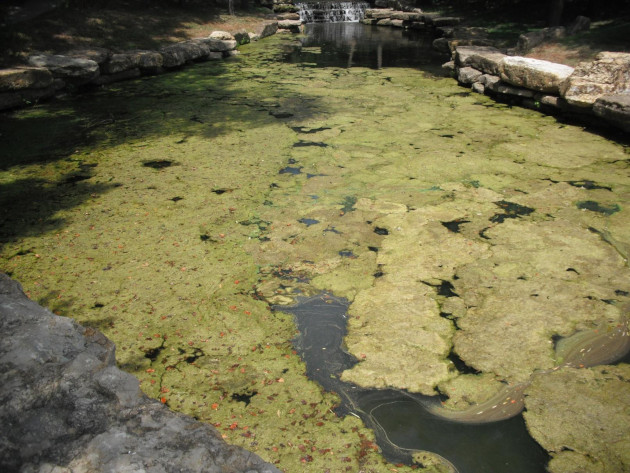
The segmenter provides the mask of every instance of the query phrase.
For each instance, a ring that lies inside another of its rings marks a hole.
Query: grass
[[[111,0],[101,8],[85,7],[60,7],[36,18],[0,29],[0,67],[24,63],[28,55],[35,51],[50,53],[60,53],[75,48],[102,47],[117,51],[132,49],[156,49],[167,44],[207,35],[216,30],[235,31],[242,30],[253,31],[256,26],[269,17],[270,10],[263,8],[253,8],[237,11],[235,15],[229,15],[226,10],[192,5],[182,7],[154,2],[149,6],[141,0]]]

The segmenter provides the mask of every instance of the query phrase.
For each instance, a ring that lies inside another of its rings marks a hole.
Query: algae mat
[[[622,439],[628,437],[628,384],[625,363],[607,373],[600,368],[559,368],[553,342],[584,330],[619,325],[630,289],[627,262],[629,219],[628,147],[536,113],[493,103],[485,97],[463,93],[451,80],[436,78],[415,69],[326,68],[282,62],[296,40],[278,36],[243,48],[240,59],[196,65],[177,73],[115,85],[92,93],[0,116],[1,269],[22,283],[29,296],[55,312],[100,329],[116,343],[119,366],[141,378],[142,390],[173,408],[215,425],[228,442],[240,444],[287,471],[406,471],[412,467],[388,465],[378,453],[372,432],[352,416],[339,418],[332,412],[339,399],[306,379],[305,368],[291,345],[296,330],[291,316],[268,308],[325,290],[351,300],[347,349],[361,361],[341,378],[362,385],[448,395],[450,409],[465,409],[492,397],[505,383],[516,384],[548,370],[524,393],[530,432],[552,454],[552,472],[585,465],[629,467]],[[543,424],[550,409],[556,425],[566,425],[569,418],[583,426],[576,437]],[[599,391],[594,412],[569,395],[577,382],[585,401]],[[469,367],[460,371],[452,362],[454,354]],[[426,461],[425,471],[439,471],[442,466]]]

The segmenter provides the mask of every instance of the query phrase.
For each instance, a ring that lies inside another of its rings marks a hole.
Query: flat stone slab
[[[558,93],[560,88],[571,74],[575,71],[572,67],[547,61],[517,56],[507,56],[502,59],[501,64],[500,76],[502,80],[514,86],[523,87],[536,91],[548,93]]]
[[[458,46],[456,49],[455,60],[457,65],[461,67],[469,66],[481,71],[486,74],[499,75],[501,70],[501,64],[506,55],[496,48],[489,46]]]
[[[49,55],[42,54],[30,56],[28,60],[29,64],[33,66],[46,68],[51,72],[53,76],[66,80],[75,84],[86,83],[98,77],[100,70],[97,62],[89,59],[72,57],[59,55]]]

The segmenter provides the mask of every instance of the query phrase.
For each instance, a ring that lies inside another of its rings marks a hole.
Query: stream
[[[607,364],[627,347],[624,308],[630,294],[630,273],[627,264],[630,147],[611,135],[474,94],[439,74],[441,58],[433,56],[428,39],[399,30],[344,23],[308,25],[306,36],[279,34],[240,48],[239,57],[193,65],[164,75],[117,83],[0,115],[0,269],[20,282],[29,297],[56,313],[97,329],[115,342],[118,366],[140,378],[142,391],[172,408],[214,425],[225,441],[245,447],[287,472],[428,471],[554,473],[578,464],[585,471],[624,471],[626,464],[630,368],[626,360],[599,366],[561,364],[557,344],[574,360],[581,352],[568,342],[603,340],[594,350]],[[425,410],[440,396],[444,409],[466,412],[508,386],[525,384],[523,415],[484,424],[450,422]]]

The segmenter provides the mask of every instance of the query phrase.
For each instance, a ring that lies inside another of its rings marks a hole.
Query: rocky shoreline
[[[0,388],[0,418],[4,427],[0,436],[0,464],[5,472],[45,472],[68,473],[103,471],[167,472],[275,473],[280,471],[256,455],[239,447],[228,445],[214,427],[170,410],[167,406],[143,394],[135,377],[116,368],[115,345],[97,330],[83,327],[67,317],[57,316],[27,298],[19,283],[0,273],[0,362],[3,382]]]

